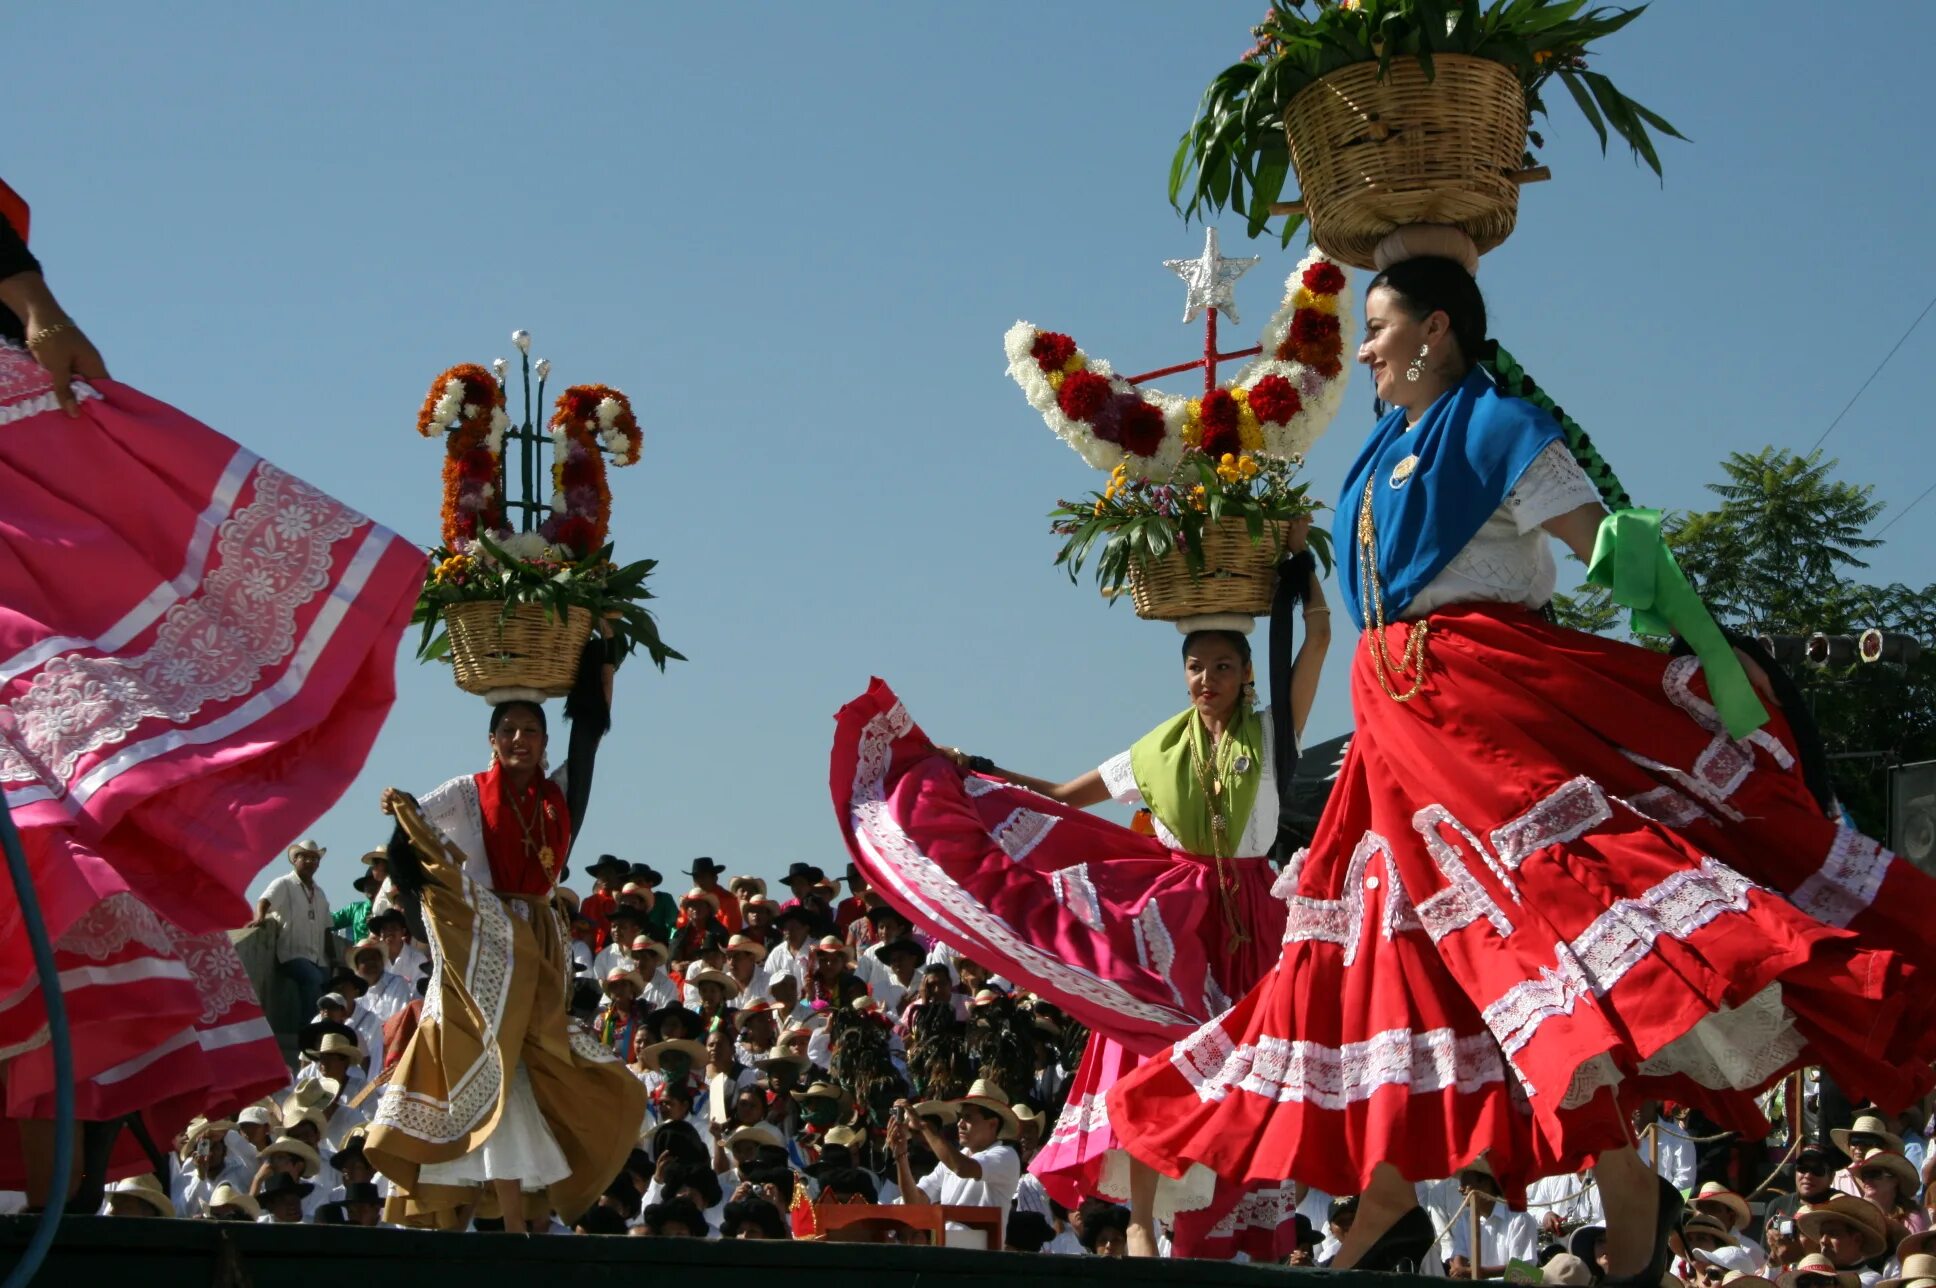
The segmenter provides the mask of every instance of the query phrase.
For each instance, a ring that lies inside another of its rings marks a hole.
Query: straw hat
[[[709,984],[721,987],[729,1000],[739,994],[742,990],[740,983],[729,974],[718,969],[705,969],[696,972],[687,977],[687,982],[696,988],[702,985]]]
[[[1868,1259],[1882,1254],[1888,1247],[1886,1219],[1878,1208],[1867,1200],[1837,1192],[1821,1203],[1804,1207],[1795,1219],[1803,1234],[1819,1241],[1821,1225],[1829,1219],[1841,1219],[1856,1227],[1863,1235],[1863,1258]]]
[[[1881,1147],[1899,1153],[1904,1153],[1904,1142],[1901,1137],[1888,1130],[1888,1126],[1883,1119],[1873,1115],[1860,1115],[1848,1129],[1833,1129],[1829,1134],[1836,1147],[1853,1159],[1855,1155],[1850,1145],[1850,1138],[1855,1135],[1866,1135],[1878,1138],[1882,1143]]]
[[[1896,1256],[1899,1262],[1905,1262],[1909,1256],[1920,1254],[1936,1254],[1936,1227],[1931,1230],[1906,1236],[1896,1247]]]
[[[701,1043],[688,1039],[672,1039],[647,1046],[639,1052],[639,1062],[646,1070],[659,1071],[662,1054],[671,1051],[684,1052],[694,1065],[703,1067],[707,1059],[706,1048]]]
[[[828,1129],[823,1139],[826,1145],[842,1146],[852,1149],[859,1148],[867,1142],[867,1135],[865,1131],[855,1126],[842,1124]]]
[[[1797,1280],[1803,1276],[1822,1276],[1835,1278],[1840,1288],[1860,1288],[1860,1276],[1856,1271],[1839,1271],[1829,1259],[1819,1254],[1808,1254],[1777,1280],[1779,1288],[1797,1288]]]
[[[755,1067],[764,1072],[771,1073],[781,1066],[787,1067],[797,1072],[811,1067],[811,1060],[806,1056],[789,1051],[782,1043],[777,1043],[764,1057],[755,1061]]]
[[[760,1122],[736,1129],[726,1137],[725,1144],[729,1147],[743,1143],[756,1143],[760,1145],[784,1149],[786,1145],[785,1138],[777,1127],[767,1122]]]
[[[326,848],[313,838],[308,838],[290,845],[287,852],[290,856],[306,853],[313,854],[319,858],[324,857],[327,852]]]
[[[644,991],[645,981],[636,970],[629,970],[622,967],[615,967],[608,971],[600,987],[609,995],[612,985],[623,982],[630,982],[640,993]]]
[[[831,955],[838,955],[851,963],[854,957],[852,949],[842,940],[835,936],[829,935],[822,938],[815,943],[814,950],[818,953],[825,953]]]
[[[751,890],[754,894],[764,897],[767,893],[767,882],[762,878],[751,875],[739,875],[731,878],[728,883],[728,890],[737,895],[746,890]]]
[[[1913,1202],[1921,1188],[1921,1177],[1916,1167],[1899,1152],[1879,1148],[1871,1152],[1858,1161],[1851,1164],[1851,1170],[1859,1178],[1862,1172],[1872,1167],[1886,1170],[1896,1177],[1898,1184],[1898,1195],[1903,1201]]]
[[[812,1099],[833,1099],[844,1105],[849,1102],[848,1094],[841,1088],[829,1082],[821,1081],[812,1084],[803,1091],[794,1091],[788,1094],[797,1102]]]
[[[306,1198],[314,1189],[314,1185],[308,1180],[297,1180],[283,1173],[278,1173],[270,1176],[263,1181],[258,1190],[258,1201],[265,1201],[279,1197],[285,1193],[292,1193],[301,1198]]]
[[[1046,1115],[1039,1113],[1030,1105],[1023,1103],[1014,1106],[1013,1110],[1023,1134],[1032,1137],[1039,1137],[1047,1121]]]
[[[213,1135],[219,1142],[227,1132],[235,1128],[236,1123],[227,1119],[210,1120],[199,1116],[190,1121],[183,1133],[182,1144],[179,1157],[186,1160],[193,1151],[195,1146],[203,1137]]]
[[[953,1124],[959,1118],[959,1109],[956,1102],[940,1100],[930,1100],[913,1104],[909,1111],[916,1117],[922,1118],[933,1117],[938,1118],[945,1124]]]
[[[1560,1253],[1549,1260],[1542,1269],[1542,1284],[1562,1288],[1586,1288],[1593,1283],[1593,1273],[1585,1261],[1569,1253]]]
[[[219,1183],[204,1204],[204,1212],[210,1212],[221,1207],[234,1207],[240,1210],[252,1221],[259,1219],[261,1211],[256,1199],[227,1182]]]
[[[729,938],[725,949],[729,956],[740,955],[749,955],[763,961],[770,951],[763,945],[752,939],[740,934],[735,934]]]
[[[341,1090],[340,1084],[334,1079],[324,1076],[303,1079],[282,1102],[281,1113],[285,1123],[291,1122],[305,1110],[322,1110],[334,1102]]]
[[[681,901],[686,903],[697,902],[703,902],[710,905],[716,912],[720,906],[720,901],[715,893],[695,887],[687,892]]]
[[[146,1204],[152,1209],[155,1216],[171,1218],[176,1216],[172,1201],[152,1174],[143,1174],[112,1183],[107,1188],[107,1193],[111,1196],[117,1195],[131,1197]]]
[[[957,1101],[957,1105],[973,1105],[993,1113],[1003,1122],[999,1139],[1014,1140],[1020,1135],[1020,1122],[1005,1092],[997,1084],[979,1078],[971,1086],[968,1094]]]
[[[1708,1182],[1702,1186],[1692,1201],[1692,1206],[1698,1211],[1720,1216],[1731,1231],[1737,1232],[1745,1228],[1752,1220],[1752,1213],[1746,1200],[1719,1182]]]
[[[1731,1285],[1735,1288],[1778,1288],[1776,1282],[1763,1276],[1739,1271],[1729,1271],[1724,1276],[1722,1283],[1725,1288]]]
[[[1684,1241],[1698,1235],[1706,1236],[1717,1240],[1720,1245],[1731,1247],[1738,1245],[1738,1238],[1723,1219],[1710,1213],[1697,1211],[1685,1217],[1682,1226],[1682,1236]]]
[[[630,947],[631,953],[635,960],[646,955],[654,956],[661,965],[670,959],[670,946],[649,936],[641,934],[634,938]]]
[[[304,1051],[305,1057],[314,1060],[325,1055],[343,1055],[353,1061],[362,1060],[364,1053],[359,1043],[340,1034],[331,1032],[324,1034],[315,1048]]]
[[[320,1166],[320,1158],[316,1150],[301,1140],[286,1135],[277,1138],[259,1152],[258,1158],[265,1159],[272,1155],[285,1154],[298,1158],[303,1164],[302,1177],[306,1179],[314,1177]]]
[[[1875,1288],[1918,1288],[1936,1281],[1936,1256],[1919,1253],[1903,1258],[1898,1277],[1880,1281]]]

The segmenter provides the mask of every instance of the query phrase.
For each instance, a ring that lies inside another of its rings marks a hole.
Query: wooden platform
[[[444,1285],[468,1288],[544,1284],[551,1288],[635,1288],[642,1283],[682,1283],[693,1287],[785,1282],[789,1288],[1098,1288],[1185,1288],[1283,1288],[1289,1275],[1332,1288],[1425,1288],[1427,1281],[1351,1272],[1307,1271],[1195,1261],[1124,1260],[830,1243],[494,1235],[95,1217],[68,1219],[34,1284],[54,1288],[130,1285],[140,1288],[325,1288]],[[29,1218],[0,1218],[0,1269],[12,1268],[32,1233]],[[778,1270],[784,1281],[760,1277]]]

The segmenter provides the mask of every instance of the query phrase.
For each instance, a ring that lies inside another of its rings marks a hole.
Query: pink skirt
[[[261,868],[337,800],[359,771],[394,697],[395,651],[421,584],[425,557],[407,542],[175,409],[110,380],[86,389],[77,419],[55,411],[48,375],[21,350],[0,345],[0,782],[19,832],[66,986],[85,1116],[106,1117],[179,1101],[184,1120],[230,1090],[252,1091],[268,1073],[228,1047],[268,1036],[225,932],[250,920],[246,888]],[[44,1010],[16,898],[0,899],[0,1061],[5,1062],[7,1113],[38,1116],[51,1107]]]
[[[1117,1078],[1227,1007],[1274,964],[1285,920],[1285,905],[1270,893],[1274,874],[1264,858],[1217,861],[1176,851],[1114,823],[993,779],[963,776],[935,750],[885,683],[878,681],[838,714],[831,786],[851,853],[872,887],[926,933],[1059,1006],[1092,1030],[1067,1106],[1031,1168],[1054,1199],[1071,1209],[1087,1195],[1127,1199],[1128,1159],[1104,1110],[1104,1095]],[[1174,1217],[1177,1255],[1275,1254],[1291,1236],[1290,1213],[1255,1197],[1278,1186],[1224,1181],[1203,1170],[1159,1196],[1159,1216]]]

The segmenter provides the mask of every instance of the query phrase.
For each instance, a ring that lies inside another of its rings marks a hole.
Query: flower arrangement
[[[1382,78],[1394,58],[1415,58],[1429,79],[1434,55],[1460,54],[1500,63],[1515,72],[1524,91],[1528,116],[1546,116],[1544,93],[1556,77],[1599,137],[1604,152],[1612,132],[1658,176],[1662,167],[1649,130],[1682,139],[1672,124],[1620,91],[1609,78],[1587,65],[1594,43],[1622,29],[1646,8],[1588,8],[1580,0],[1356,0],[1271,0],[1268,15],[1253,31],[1257,43],[1237,62],[1217,75],[1203,94],[1195,119],[1178,144],[1170,175],[1170,199],[1186,217],[1228,208],[1247,217],[1250,236],[1263,232],[1291,170],[1283,116],[1293,97],[1329,73],[1350,65],[1377,62]],[[1287,246],[1303,217],[1287,214],[1281,237]],[[1536,130],[1528,135],[1533,148],[1545,145]]]
[[[1282,303],[1265,326],[1259,351],[1230,381],[1196,398],[1142,389],[1078,347],[1069,336],[1018,322],[1004,338],[1010,373],[1053,431],[1095,468],[1123,471],[1128,479],[1171,481],[1194,455],[1216,463],[1226,454],[1246,453],[1284,460],[1301,457],[1335,415],[1344,392],[1344,356],[1350,323],[1345,272],[1315,249],[1291,272]]]
[[[664,644],[646,602],[654,598],[646,584],[656,560],[616,565],[608,535],[611,503],[604,456],[623,467],[639,460],[643,434],[626,395],[606,385],[574,385],[558,397],[544,435],[534,432],[529,422],[531,371],[537,371],[540,406],[551,364],[527,358],[524,365],[526,424],[514,427],[506,410],[503,359],[490,370],[475,364],[453,366],[434,380],[418,416],[418,433],[446,437],[441,545],[431,551],[432,567],[412,620],[423,628],[417,655],[424,662],[448,656],[451,646],[446,614],[455,604],[501,603],[500,623],[527,606],[542,608],[549,619],[562,622],[573,607],[611,622],[618,659],[642,649],[660,668],[684,656]],[[507,499],[507,438],[523,448],[522,475],[529,491],[538,444],[549,441],[552,453],[550,505]],[[528,355],[529,333],[517,332],[512,340]],[[510,514],[522,510],[522,531],[513,529]],[[582,641],[567,642],[574,660]]]
[[[1052,531],[1064,540],[1056,560],[1074,581],[1091,562],[1102,593],[1114,599],[1135,571],[1178,554],[1194,579],[1203,575],[1206,530],[1241,521],[1253,544],[1265,542],[1266,525],[1286,523],[1315,512],[1305,485],[1294,480],[1305,453],[1339,409],[1346,381],[1344,354],[1352,339],[1346,272],[1321,251],[1313,250],[1291,271],[1282,301],[1266,324],[1256,355],[1231,378],[1194,398],[1145,389],[1080,350],[1069,336],[1019,323],[1006,336],[1009,371],[1053,431],[1091,464],[1111,474],[1105,488],[1076,501],[1062,500],[1051,513]],[[1329,536],[1313,530],[1310,547],[1330,566]],[[1261,552],[1267,570],[1275,549]]]

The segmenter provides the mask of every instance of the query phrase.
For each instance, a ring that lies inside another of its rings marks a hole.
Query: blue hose
[[[47,1203],[24,1255],[5,1279],[4,1288],[25,1288],[40,1267],[56,1235],[64,1208],[72,1165],[75,1112],[72,1053],[66,1012],[52,945],[37,900],[20,837],[8,809],[0,801],[0,843],[18,900],[40,982],[54,1064],[55,1114],[55,1150]]]

